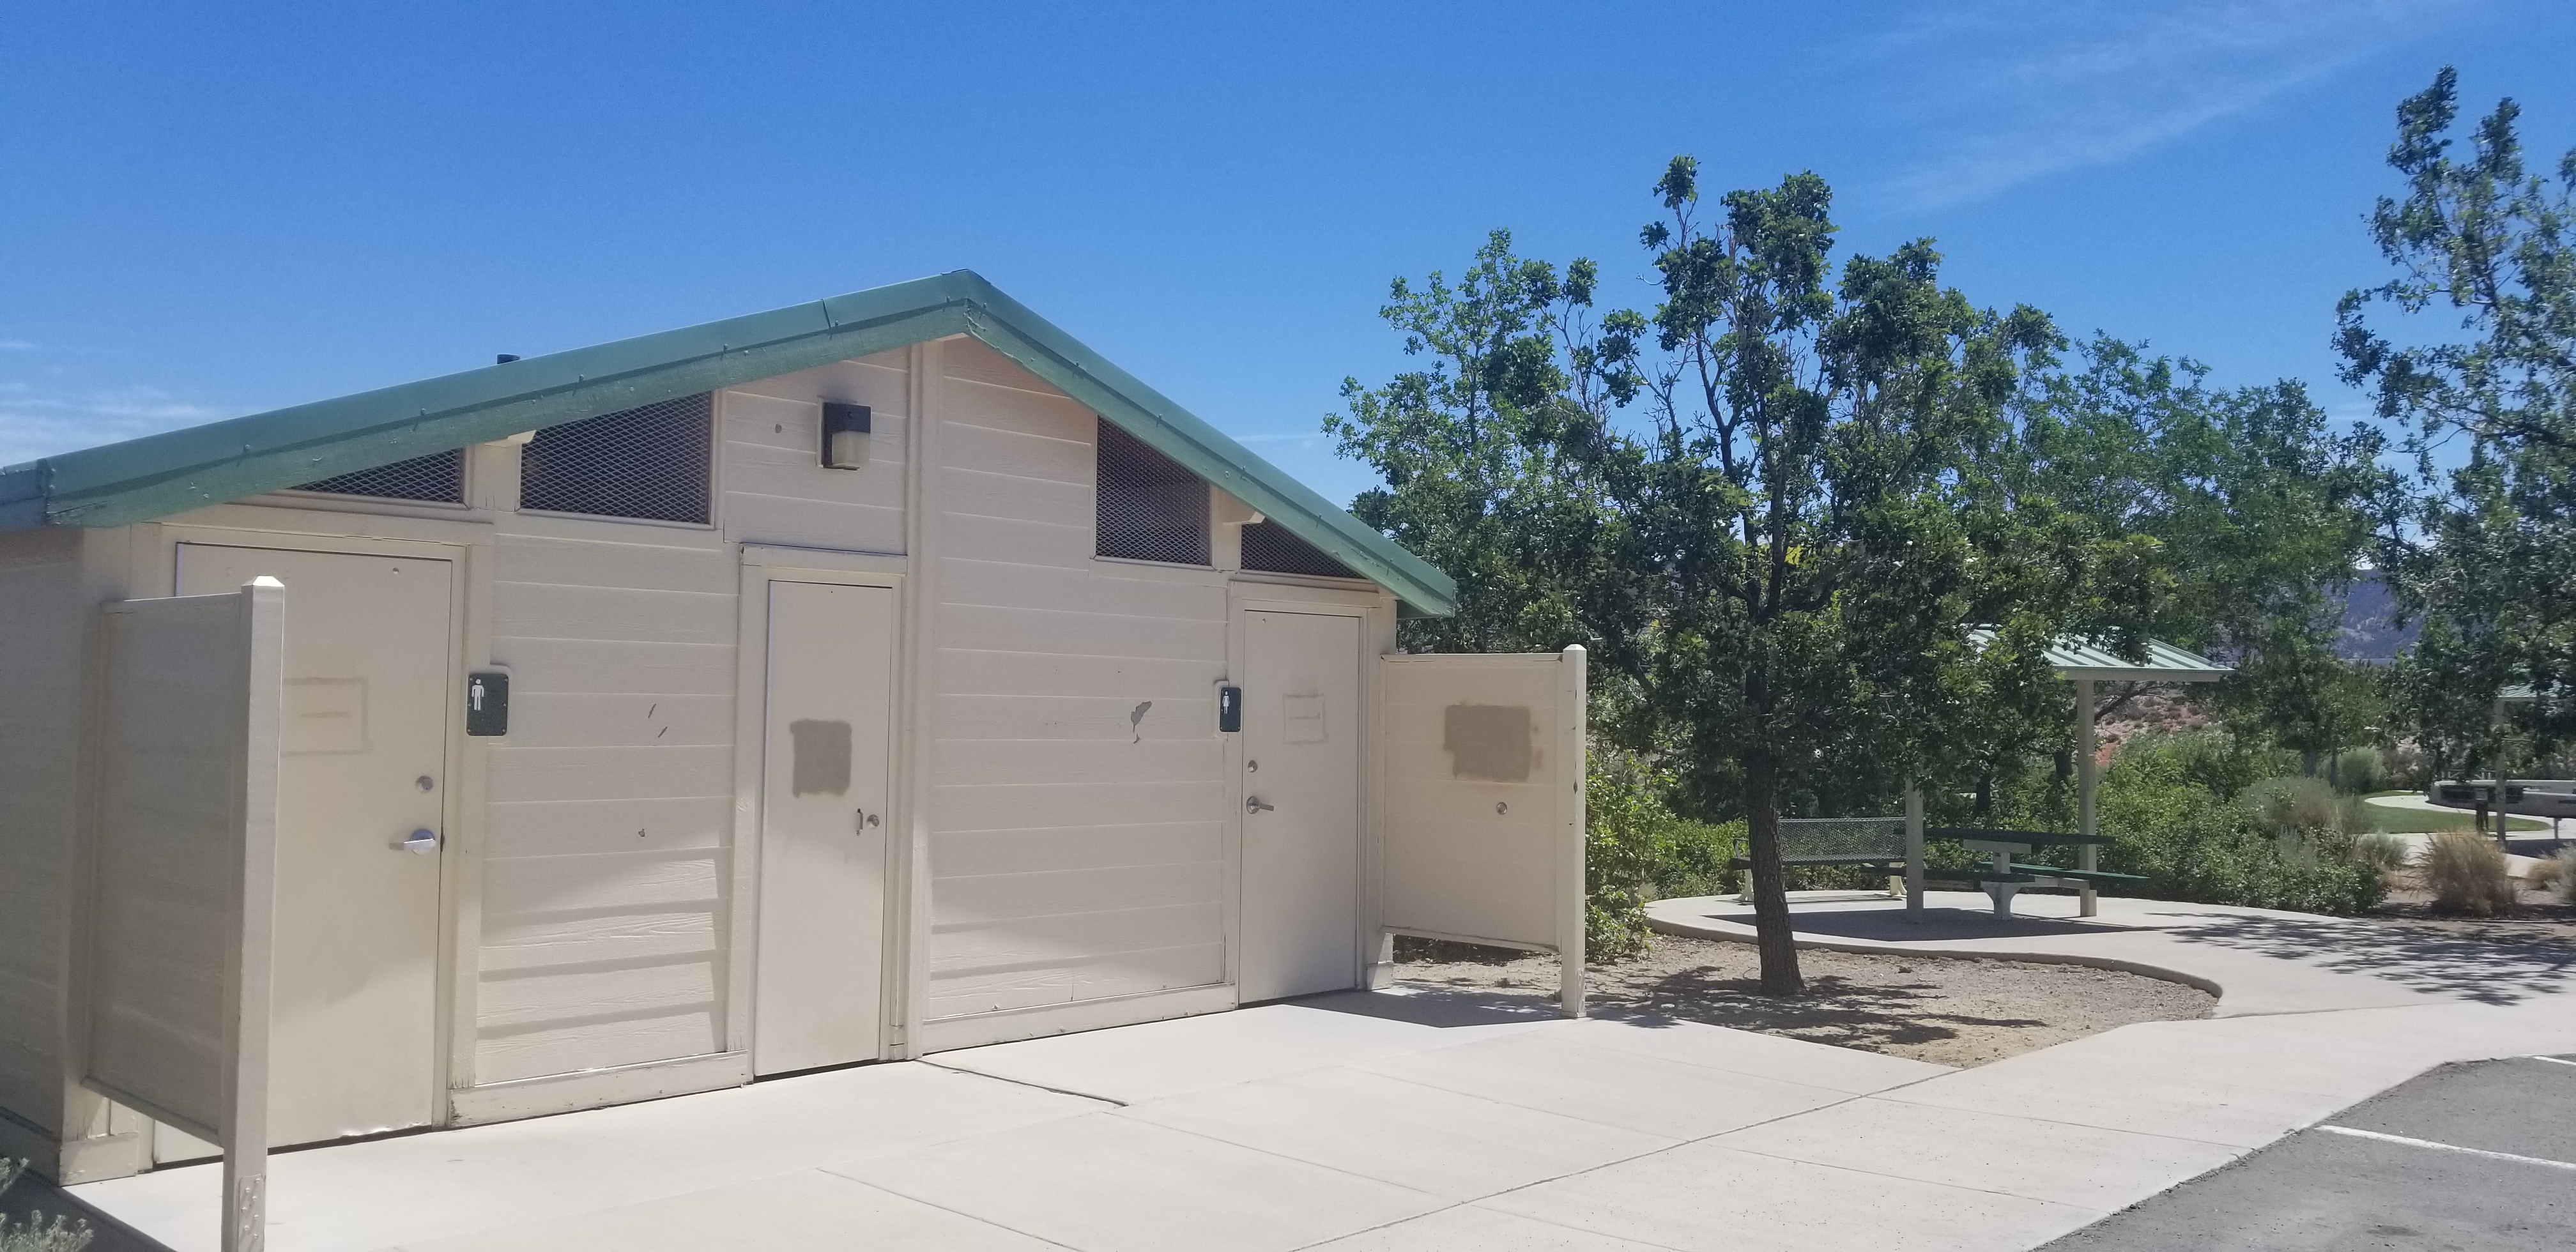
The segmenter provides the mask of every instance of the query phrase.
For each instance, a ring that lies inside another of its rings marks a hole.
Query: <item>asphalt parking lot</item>
[[[2046,1246],[2063,1252],[2192,1249],[2199,1252],[2383,1249],[2504,1251],[2576,1248],[2576,1056],[2500,1060],[2443,1067],[2364,1102],[2231,1165],[2183,1185]]]

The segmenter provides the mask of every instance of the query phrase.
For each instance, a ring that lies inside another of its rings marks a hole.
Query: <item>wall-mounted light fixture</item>
[[[826,468],[854,470],[863,468],[867,460],[868,437],[872,429],[872,411],[869,406],[825,400],[822,404],[820,463]]]

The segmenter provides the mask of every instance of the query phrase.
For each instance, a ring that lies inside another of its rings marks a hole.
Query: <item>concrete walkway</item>
[[[1874,939],[1869,907],[1811,905],[1802,917],[1832,943],[2162,963],[2221,987],[2224,1018],[2136,1025],[1966,1071],[1715,1027],[1638,1017],[1553,1018],[1542,1003],[1444,994],[1357,994],[941,1055],[621,1108],[286,1154],[272,1160],[271,1248],[451,1251],[855,1248],[1276,1250],[2029,1249],[2230,1161],[2444,1061],[2576,1050],[2575,968],[2487,946],[2391,948],[2322,918],[2105,901],[2121,911],[2101,924],[2039,918],[2008,934],[1975,934],[1976,914],[1953,910],[1934,934]],[[72,1194],[183,1252],[213,1248],[216,1169],[201,1166],[79,1187]],[[1709,899],[1657,906],[1664,926],[1721,932],[1727,906]]]

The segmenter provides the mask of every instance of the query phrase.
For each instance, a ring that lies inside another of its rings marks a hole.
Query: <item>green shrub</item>
[[[2216,731],[2200,730],[2145,734],[2122,747],[2104,781],[2112,772],[2151,776],[2196,787],[2223,799],[2233,799],[2261,780],[2291,775],[2298,771],[2298,757],[2292,752],[2248,746],[2231,736]]]
[[[2099,827],[2115,841],[2103,850],[2102,868],[2147,877],[2138,894],[2186,901],[2344,915],[2375,907],[2385,895],[2385,882],[2376,868],[2352,859],[2353,839],[2337,823],[2309,826],[2267,824],[2267,805],[2287,824],[2303,811],[2300,804],[2268,800],[2263,792],[2241,799],[2258,781],[2242,768],[2261,754],[2231,755],[2188,740],[2215,736],[2174,736],[2140,740],[2105,772],[2099,794]]]
[[[2562,902],[2576,905],[2576,846],[2562,848],[2552,860],[2556,868],[2556,886]]]
[[[0,1252],[78,1252],[92,1241],[94,1234],[85,1220],[72,1220],[58,1214],[48,1222],[41,1212],[35,1212],[25,1222],[14,1222],[0,1214]],[[13,1162],[0,1158],[0,1197],[4,1197],[26,1171],[29,1163],[23,1159]]]
[[[1587,955],[1612,962],[1642,953],[1649,934],[1643,906],[1648,900],[1728,893],[1735,890],[1739,874],[1727,865],[1743,843],[1743,820],[1721,823],[1700,822],[1679,816],[1668,802],[1675,780],[1635,756],[1595,749],[1588,781],[1587,880]]]
[[[1587,957],[1608,962],[1642,953],[1649,933],[1643,907],[1676,843],[1681,822],[1666,803],[1669,782],[1636,758],[1598,749],[1592,755],[1587,787],[1586,890],[1587,894],[1586,945]]]
[[[2316,841],[2321,835],[2348,841],[2370,829],[2367,813],[2358,797],[2342,794],[2320,777],[2284,777],[2258,781],[2247,788],[2242,797],[2262,827],[2277,839]]]
[[[2381,754],[2376,749],[2356,748],[2336,753],[2322,769],[2335,789],[2349,795],[2366,795],[2383,789],[2385,773]]]
[[[1741,889],[1741,872],[1728,865],[1744,844],[1745,820],[1711,823],[1675,818],[1651,876],[1651,899],[1727,894]]]

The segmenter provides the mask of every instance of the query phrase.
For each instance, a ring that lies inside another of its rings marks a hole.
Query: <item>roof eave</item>
[[[1455,582],[1073,338],[972,271],[960,270],[796,306],[562,352],[150,436],[0,469],[0,530],[47,526],[111,527],[149,520],[333,476],[962,333],[990,346],[1398,597],[1408,616],[1446,616],[1455,610]]]

